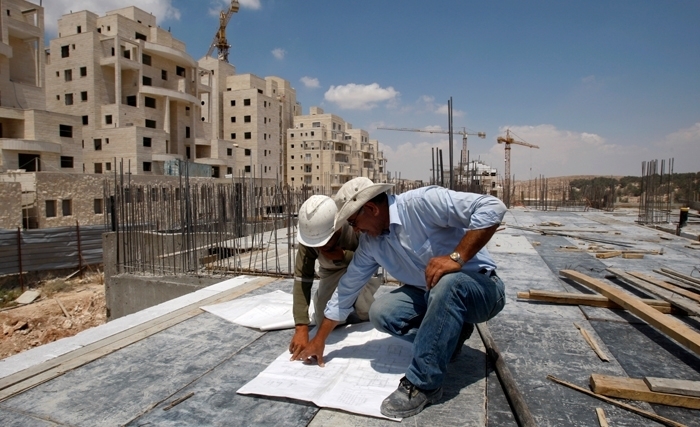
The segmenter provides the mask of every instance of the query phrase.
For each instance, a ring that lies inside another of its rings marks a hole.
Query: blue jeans
[[[370,320],[377,329],[413,343],[413,359],[406,373],[406,378],[419,388],[431,390],[441,386],[452,354],[456,347],[463,323],[480,323],[489,320],[501,311],[505,304],[504,284],[498,276],[473,272],[455,272],[443,276],[435,287],[429,291],[409,285],[402,286],[376,299],[370,309]]]

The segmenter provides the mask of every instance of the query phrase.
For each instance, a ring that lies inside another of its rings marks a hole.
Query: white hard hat
[[[319,247],[325,245],[330,239],[335,231],[335,216],[337,212],[337,207],[335,201],[328,196],[320,195],[313,195],[306,200],[300,208],[298,216],[298,225],[297,240],[302,244],[308,247]]]

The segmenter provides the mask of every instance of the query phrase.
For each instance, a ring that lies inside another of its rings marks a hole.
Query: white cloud
[[[279,60],[283,60],[286,54],[286,50],[280,48],[276,48],[272,50],[272,53],[275,58]]]
[[[434,110],[435,115],[436,114],[442,115],[446,117],[447,117],[448,113],[448,104],[444,104],[439,106]],[[457,110],[453,107],[452,112],[453,117],[462,117],[466,114],[463,111]]]
[[[395,101],[400,94],[392,87],[382,88],[376,82],[369,85],[351,83],[346,85],[331,86],[324,96],[325,100],[336,104],[342,109],[368,110],[376,107],[378,103]]]
[[[596,79],[594,75],[590,75],[581,79],[582,83],[586,84],[595,83],[596,81]]]
[[[691,126],[671,133],[661,141],[652,145],[658,150],[656,156],[645,160],[651,160],[674,159],[674,172],[680,173],[685,172],[696,172],[700,170],[696,160],[700,158],[700,121]]]
[[[308,88],[319,88],[320,84],[318,78],[314,78],[306,76],[305,76],[300,79],[300,81]]]
[[[227,10],[230,6],[230,0],[210,0],[209,14],[213,16],[218,16],[222,10]],[[255,10],[259,10],[261,7],[261,0],[239,0],[240,7]]]
[[[87,10],[102,16],[108,11],[114,10],[135,5],[141,9],[151,13],[155,15],[159,24],[163,21],[172,20],[179,20],[181,16],[180,10],[172,5],[172,0],[139,0],[138,5],[132,0],[50,0],[44,2],[45,16],[45,28],[47,32],[47,37],[54,38],[57,34],[57,23],[61,16],[73,12]]]

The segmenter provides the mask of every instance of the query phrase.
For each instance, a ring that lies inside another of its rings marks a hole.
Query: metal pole
[[[17,243],[18,249],[19,271],[19,279],[22,292],[25,292],[25,287],[23,279],[23,267],[22,262],[21,239],[21,229],[19,226],[17,229]]]
[[[431,184],[434,185],[436,184],[435,175],[435,148],[433,147],[431,147],[431,153],[432,167],[431,172],[432,170],[432,177]]]
[[[83,274],[82,272],[83,268],[82,263],[82,254],[81,249],[80,230],[79,223],[76,219],[77,244],[78,254],[79,274],[82,279]]]
[[[453,135],[452,100],[451,96],[448,102],[448,115],[449,137],[449,189],[454,190],[454,180],[453,157]]]

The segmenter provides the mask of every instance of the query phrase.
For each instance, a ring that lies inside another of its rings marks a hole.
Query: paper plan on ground
[[[237,391],[241,394],[251,394],[284,397],[313,402],[320,407],[333,408],[364,415],[386,418],[380,413],[381,402],[398,387],[399,381],[409,366],[412,355],[412,344],[376,330],[368,322],[338,328],[329,336],[324,354],[325,367],[321,368],[316,365],[306,365],[298,361],[290,361],[290,355],[287,350],[254,379]]]
[[[251,297],[238,299],[218,304],[200,307],[204,310],[237,324],[262,330],[270,330],[285,329],[294,327],[292,294],[277,290],[276,291]],[[314,319],[313,304],[310,306],[310,319]]]

